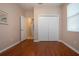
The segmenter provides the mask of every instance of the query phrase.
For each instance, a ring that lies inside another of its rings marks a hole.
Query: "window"
[[[79,4],[77,3],[71,3],[73,4],[68,4],[67,9],[67,29],[68,31],[79,32]]]

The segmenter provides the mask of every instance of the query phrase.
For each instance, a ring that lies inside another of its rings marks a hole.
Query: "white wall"
[[[73,48],[77,50],[79,53],[79,32],[71,32],[67,31],[67,9],[66,8],[67,4],[63,4],[65,5],[62,5],[61,12],[62,10],[62,16],[61,14],[62,20],[62,28],[63,26],[62,30],[63,36],[62,34],[62,39],[60,39],[69,45]]]
[[[41,15],[45,15],[49,14],[50,15],[51,14],[57,16],[61,17],[60,16],[60,12],[61,14],[60,10],[60,6],[49,6],[45,5],[47,6],[43,5],[45,6],[38,6],[37,8],[37,5],[34,9],[34,39],[37,40],[38,38],[38,17]],[[61,19],[60,17],[60,21],[61,23]],[[61,25],[62,24],[58,25],[61,26]]]
[[[15,4],[7,4],[9,3],[5,4],[7,3],[3,4],[4,3],[0,4],[0,10],[2,10],[8,13],[7,19],[8,21],[8,25],[1,25],[0,23],[0,51],[6,48],[19,41],[20,41],[20,23],[19,25],[20,16],[24,14],[23,13],[21,9]]]

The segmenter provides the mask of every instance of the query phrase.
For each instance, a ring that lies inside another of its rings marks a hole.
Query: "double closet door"
[[[38,40],[41,41],[57,41],[59,38],[59,21],[58,17],[39,17],[38,22]]]

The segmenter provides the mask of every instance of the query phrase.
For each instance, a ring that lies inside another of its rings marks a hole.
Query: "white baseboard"
[[[41,42],[38,40],[34,40],[34,42]]]
[[[9,49],[14,46],[20,43],[20,42],[21,41],[17,42],[10,46],[0,51],[0,53],[1,53],[7,50],[8,49]]]
[[[34,42],[38,42],[42,41],[43,42],[45,40],[34,40]],[[55,41],[60,41],[58,40],[57,40]],[[46,41],[48,41],[47,39]]]
[[[74,48],[65,42],[61,40],[58,41],[61,42],[71,49],[75,51],[75,52],[79,54],[79,51]]]

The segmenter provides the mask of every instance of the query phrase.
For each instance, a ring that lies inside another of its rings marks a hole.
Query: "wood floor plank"
[[[62,43],[60,42],[55,41],[51,42],[33,42],[33,40],[26,40],[17,45],[1,53],[0,56],[79,56],[79,54],[78,54],[72,50]]]

